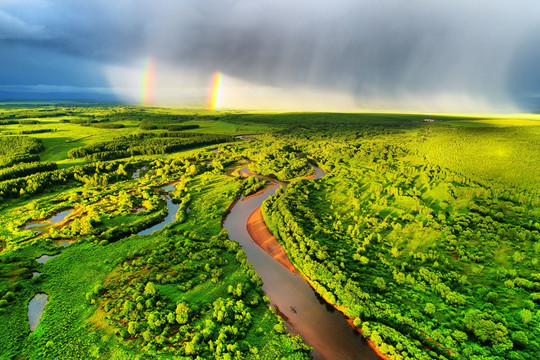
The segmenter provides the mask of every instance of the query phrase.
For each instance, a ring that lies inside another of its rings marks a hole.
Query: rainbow
[[[215,72],[212,77],[209,91],[208,102],[208,107],[210,111],[216,111],[220,104],[221,95],[222,91],[223,76],[221,72]]]
[[[149,106],[152,102],[152,95],[154,84],[154,68],[155,66],[153,58],[148,58],[144,61],[143,70],[141,74],[140,85],[140,102],[142,106]]]

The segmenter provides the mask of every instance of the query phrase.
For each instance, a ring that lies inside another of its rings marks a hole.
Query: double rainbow
[[[212,77],[209,91],[208,102],[208,109],[211,111],[215,111],[219,108],[221,97],[223,80],[223,76],[221,72],[215,72]]]
[[[152,102],[152,95],[154,86],[155,66],[153,58],[147,58],[144,63],[140,81],[140,104],[144,106],[149,106]]]

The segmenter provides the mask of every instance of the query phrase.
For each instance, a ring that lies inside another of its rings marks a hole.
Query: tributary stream
[[[174,204],[170,196],[168,195],[161,195],[166,201],[168,213],[165,219],[161,222],[155,225],[143,230],[138,233],[138,235],[148,235],[163,228],[167,225],[175,221],[176,219],[176,215],[180,206],[179,204]],[[174,186],[175,185],[171,184],[160,188],[163,190],[169,192],[176,190]]]

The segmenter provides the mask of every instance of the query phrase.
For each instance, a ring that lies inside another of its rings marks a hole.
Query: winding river
[[[284,266],[261,249],[253,240],[247,231],[246,224],[250,215],[261,206],[262,202],[275,193],[279,186],[273,186],[260,193],[237,201],[224,221],[224,227],[227,231],[231,239],[238,241],[246,253],[249,261],[264,282],[263,289],[274,307],[278,309],[288,325],[289,332],[301,335],[305,342],[314,348],[313,359],[360,359],[375,360],[380,358],[361,336],[350,326],[343,314],[337,311],[320,297],[303,277],[290,271]],[[327,174],[317,167],[313,167],[315,172],[314,180]],[[272,181],[276,185],[287,187],[284,183]],[[250,174],[245,168],[240,171]]]
[[[337,359],[342,360],[355,359],[378,360],[380,359],[363,338],[350,326],[345,317],[322,299],[302,276],[288,269],[261,249],[253,240],[249,234],[246,227],[247,220],[253,212],[259,208],[264,200],[273,195],[280,186],[286,188],[287,184],[265,177],[259,176],[272,182],[276,185],[256,194],[237,201],[226,218],[223,225],[231,239],[238,241],[246,253],[249,261],[264,282],[263,289],[273,305],[279,312],[286,322],[289,332],[300,335],[308,344],[314,348],[313,358],[317,360]],[[29,323],[32,332],[36,329],[47,301],[47,295],[39,292],[30,302],[28,308]],[[175,220],[179,205],[174,204],[169,196],[162,195],[167,202],[168,214],[163,221],[138,233],[140,235],[146,235],[161,229]],[[322,177],[327,174],[318,167],[312,166],[315,172],[314,180]],[[36,261],[43,263],[56,256],[43,255]],[[169,185],[161,188],[168,192],[174,191],[174,185]],[[239,171],[247,175],[254,175],[245,167]],[[40,273],[33,273],[34,277]]]

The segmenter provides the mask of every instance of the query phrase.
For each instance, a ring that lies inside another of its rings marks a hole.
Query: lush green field
[[[269,308],[259,278],[247,261],[244,251],[222,231],[222,220],[231,204],[242,195],[252,194],[265,185],[264,180],[240,177],[235,170],[246,165],[253,172],[290,182],[288,189],[267,200],[262,209],[267,225],[284,246],[292,261],[325,299],[345,312],[384,353],[395,359],[469,358],[474,359],[536,359],[540,348],[540,123],[537,115],[496,116],[399,114],[249,113],[210,113],[187,110],[98,105],[52,104],[4,104],[0,109],[0,359],[110,358],[115,359],[171,358],[192,359],[307,359],[310,351],[299,338],[288,335],[281,319]],[[48,293],[48,304],[36,332],[30,332],[27,317],[28,301],[38,292]],[[162,221],[168,214],[167,195],[178,208],[175,221],[149,236],[136,234]],[[329,175],[320,180],[301,180],[312,173],[310,163],[320,165]],[[65,210],[71,211],[64,221],[26,228]],[[34,260],[44,254],[59,254],[43,265]],[[259,134],[251,141],[234,140],[240,134]],[[168,194],[162,188],[172,182],[175,188]],[[426,116],[437,121],[424,123]]]

